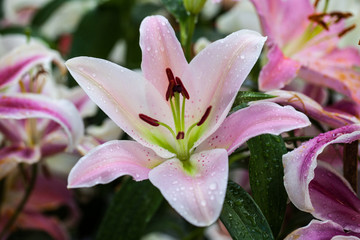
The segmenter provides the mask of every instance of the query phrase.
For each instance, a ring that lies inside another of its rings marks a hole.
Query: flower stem
[[[343,170],[345,179],[349,182],[355,192],[357,192],[357,179],[358,159],[358,146],[359,142],[358,140],[344,145],[343,156]]]
[[[4,237],[11,228],[15,223],[19,215],[23,209],[29,198],[34,188],[37,176],[37,164],[34,164],[32,167],[32,171],[31,178],[27,187],[25,193],[23,197],[12,216],[11,217],[8,221],[0,234],[0,239],[3,239]]]
[[[180,22],[180,27],[181,43],[184,49],[186,59],[189,61],[192,59],[192,54],[191,47],[192,39],[195,27],[195,24],[197,20],[197,15],[190,13],[186,19],[185,21]]]

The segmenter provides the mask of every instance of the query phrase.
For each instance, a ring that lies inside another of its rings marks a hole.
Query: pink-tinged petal
[[[165,158],[174,156],[174,154],[164,149],[171,149],[174,144],[174,139],[167,129],[163,127],[156,127],[152,126],[140,119],[139,114],[144,114],[159,121],[163,122],[173,127],[173,123],[171,111],[169,106],[165,100],[165,96],[160,95],[156,88],[139,74],[105,60],[87,57],[77,57],[67,61],[66,64],[71,74],[93,101],[119,126],[134,139],[145,146],[152,148],[156,153]]]
[[[351,232],[345,233],[341,226],[331,221],[326,221],[322,222],[317,220],[313,220],[306,226],[298,229],[289,234],[284,240],[330,240],[328,239],[335,240],[360,240],[360,234]]]
[[[93,149],[88,154],[81,158],[71,171],[68,178],[68,188],[89,187],[99,184],[105,184],[112,181],[117,178],[124,175],[131,175],[137,182],[148,178],[149,171],[163,161],[163,159],[157,156],[155,152],[148,148],[144,147],[140,144],[134,141],[124,141],[114,140],[101,145]]]
[[[190,97],[189,101],[186,104],[186,110],[185,114],[186,122],[186,126],[199,122],[211,105],[211,110],[205,123],[191,131],[197,141],[197,136],[202,137],[191,147],[195,147],[217,129],[226,117],[238,92],[240,87],[257,60],[261,51],[266,38],[256,32],[248,30],[241,30],[229,35],[225,38],[212,43],[199,53],[191,62],[182,79]]]
[[[77,146],[77,150],[81,155],[85,155],[91,151],[91,150],[100,145],[104,143],[104,142],[94,137],[86,135],[86,136],[83,137],[81,141]]]
[[[328,99],[328,93],[327,89],[318,85],[310,84],[305,84],[305,86],[303,90],[302,89],[302,93],[319,103],[321,105],[325,105],[325,104]]]
[[[260,73],[259,78],[259,89],[263,91],[278,89],[282,88],[288,83],[295,78],[301,66],[300,63],[285,56],[284,56],[278,46],[275,45],[270,48],[267,56],[268,62],[263,68]]]
[[[216,149],[214,150],[201,152],[193,154],[190,158],[190,162],[195,172],[191,174],[187,173],[183,167],[183,163],[177,159],[168,160],[150,171],[149,176],[150,181],[160,190],[162,194],[174,209],[183,217],[192,224],[198,226],[209,226],[217,220],[220,214],[225,196],[228,176],[228,159],[227,152],[223,149]]]
[[[0,150],[0,179],[2,178],[12,171],[17,165],[17,164],[22,162],[24,163],[31,164],[36,162],[40,160],[40,152],[38,148],[33,148],[18,146],[9,146],[7,147],[2,147]]]
[[[326,107],[327,110],[337,112],[344,112],[357,117],[358,119],[360,116],[360,104],[358,104],[348,99],[343,99],[331,105]]]
[[[83,118],[88,117],[90,117],[96,114],[97,108],[93,101],[90,100],[90,99],[83,89],[79,87],[75,87],[70,89],[66,87],[62,87],[60,95],[64,98],[72,102],[76,107],[80,114]],[[58,88],[61,86],[57,86]]]
[[[65,227],[61,225],[61,223],[57,219],[41,214],[42,213],[24,211],[19,217],[17,220],[17,224],[19,228],[23,229],[27,229],[40,230],[47,232],[50,236],[54,238],[54,240],[65,240],[70,239],[67,232],[66,233]]]
[[[24,128],[22,127],[21,123],[18,122],[18,120],[8,119],[0,119],[0,132],[4,135],[5,139],[15,144],[18,144],[19,142],[23,142],[26,138],[27,133],[26,132]]]
[[[264,102],[260,103],[255,103],[230,115],[223,123],[217,131],[208,138],[198,147],[200,150],[218,148],[223,148],[227,150],[229,154],[237,148],[251,138],[261,134],[267,133],[277,135],[284,132],[299,128],[303,128],[311,124],[306,115],[297,111],[292,106],[287,106],[283,107],[277,104],[269,102]]]
[[[344,229],[357,232],[360,232],[360,201],[348,182],[333,169],[329,165],[319,161],[315,171],[315,176],[309,185],[309,192],[314,211],[312,215],[319,219],[326,220],[331,220],[342,226]]]
[[[101,141],[107,141],[119,139],[121,137],[123,133],[121,129],[110,119],[106,118],[100,126],[91,125],[87,127],[86,132],[87,134],[100,140]]]
[[[338,110],[334,111],[330,109],[324,109],[322,106],[312,99],[301,93],[297,92],[280,90],[270,91],[266,93],[271,95],[278,96],[267,100],[281,104],[290,105],[299,110],[303,112],[310,117],[327,124],[333,127],[339,127],[350,124],[356,123],[360,123],[358,118],[347,113],[338,111]]]
[[[322,53],[322,56],[316,56],[302,57],[301,63],[303,65],[299,72],[299,76],[304,79],[315,84],[331,88],[350,97],[357,102],[360,103],[360,72],[354,68],[360,65],[360,53],[355,49],[351,48],[339,49],[336,48]],[[309,52],[314,52],[314,50],[310,50]]]
[[[169,81],[165,69],[170,68],[175,76],[182,76],[182,75],[188,64],[185,58],[181,45],[177,39],[174,31],[167,19],[161,16],[150,16],[143,20],[140,27],[140,45],[142,52],[142,61],[141,68],[145,78],[155,86],[161,95],[165,98],[167,89],[169,85]]]
[[[30,43],[31,44],[26,44],[14,49],[5,56],[0,59],[0,88],[3,88],[19,81],[21,77],[31,69],[38,65],[48,64],[54,61],[60,68],[65,73],[65,68],[63,64],[63,61],[57,52],[46,48],[40,44]]]
[[[83,135],[84,128],[82,119],[73,104],[66,100],[53,99],[35,94],[20,94],[16,95],[2,95],[0,98],[0,118],[11,119],[45,118],[50,119],[60,124],[66,133],[69,141],[68,146],[69,151],[73,149]]]
[[[314,208],[310,197],[309,188],[309,184],[314,178],[314,171],[317,165],[317,157],[324,149],[328,145],[336,143],[349,143],[360,138],[360,124],[353,124],[336,129],[322,134],[301,145],[301,146],[283,156],[284,173],[284,184],[290,199],[296,207],[303,211],[309,212],[313,212]]]
[[[314,9],[310,2],[311,1],[294,1],[272,0],[251,0],[255,7],[260,19],[264,34],[270,37],[270,43],[275,42],[280,45],[280,47],[284,46],[288,42],[299,36],[299,35],[303,33],[309,22],[307,17],[314,12]]]

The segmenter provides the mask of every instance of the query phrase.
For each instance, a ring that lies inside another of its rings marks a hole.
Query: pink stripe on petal
[[[187,173],[183,167],[183,163],[177,159],[168,160],[151,170],[149,174],[149,179],[160,191],[173,208],[183,217],[192,224],[198,226],[209,226],[217,220],[220,214],[225,197],[228,175],[228,159],[227,152],[223,149],[216,149],[214,150],[201,152],[193,154],[189,160],[195,172],[192,174]]]
[[[274,103],[268,102],[263,102],[261,103],[255,103],[230,115],[223,123],[218,130],[203,142],[198,148],[201,150],[207,149],[222,148],[226,148],[229,154],[233,152],[237,148],[251,138],[263,134],[268,133],[276,135],[288,131],[299,128],[301,128],[311,125],[306,115],[297,111],[292,106],[287,106],[283,107]]]
[[[314,171],[317,165],[317,157],[324,149],[328,145],[336,143],[349,143],[360,138],[360,124],[353,124],[336,129],[325,133],[318,136],[303,144],[299,147],[283,156],[284,172],[284,184],[290,199],[296,207],[303,211],[309,212],[313,212],[314,208],[310,199],[309,186],[314,177]]]
[[[0,88],[2,88],[8,85],[12,82],[16,80],[19,80],[22,74],[29,70],[29,66],[33,67],[34,65],[33,63],[37,61],[43,57],[39,55],[37,56],[32,56],[28,58],[21,61],[16,62],[14,65],[7,66],[2,68],[0,68]]]
[[[306,226],[298,229],[289,234],[284,240],[330,240],[328,239],[335,240],[359,240],[360,234],[352,232],[346,233],[343,230],[341,226],[331,221],[327,221],[321,222],[317,220],[313,220]]]
[[[347,230],[358,232],[360,232],[360,201],[347,181],[327,164],[323,163],[319,161],[315,171],[315,176],[309,185],[309,192],[314,211],[312,215],[319,219],[326,220],[331,220],[337,223]]]
[[[57,100],[34,94],[19,94],[17,95],[2,95],[0,98],[0,118],[11,119],[43,118],[47,118],[59,123],[67,134],[69,142],[68,146],[70,151],[78,142],[83,135],[84,128],[82,120],[76,108],[69,102],[65,100]]]
[[[159,157],[151,150],[134,141],[124,141],[114,140],[101,145],[91,150],[88,154],[81,158],[71,171],[68,178],[68,188],[89,187],[99,184],[105,184],[112,181],[117,178],[124,175],[131,175],[137,182],[148,178],[148,174],[150,169],[161,163],[163,159]]]

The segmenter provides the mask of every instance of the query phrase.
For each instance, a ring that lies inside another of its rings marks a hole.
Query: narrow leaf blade
[[[283,182],[283,176],[284,174],[282,162],[282,155],[287,152],[284,141],[281,137],[268,134],[264,134],[250,139],[247,143],[249,147],[251,155],[249,163],[249,173],[250,181],[253,197],[268,221],[274,235],[277,236],[281,228],[285,213],[287,197]]]
[[[266,220],[261,211],[249,194],[238,185],[235,183],[230,181],[229,183],[223,208],[220,218],[223,223],[226,227],[230,234],[233,239],[238,240],[251,240],[274,239],[272,235],[271,230]]]

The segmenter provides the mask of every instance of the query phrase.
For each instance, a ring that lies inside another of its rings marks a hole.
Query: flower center
[[[170,102],[171,109],[174,123],[175,129],[172,128],[168,125],[158,120],[144,114],[140,113],[139,118],[150,125],[154,127],[162,126],[169,130],[175,141],[176,145],[175,149],[178,160],[179,159],[182,161],[187,161],[190,157],[190,151],[196,139],[192,139],[195,138],[199,135],[193,136],[193,130],[194,128],[202,126],[207,119],[211,111],[212,106],[208,107],[199,121],[198,121],[191,125],[187,129],[185,126],[185,106],[186,100],[190,99],[189,93],[187,91],[180,78],[174,75],[170,68],[166,68],[166,73],[169,83],[165,96],[165,100]]]
[[[304,33],[299,37],[293,41],[288,44],[284,46],[283,51],[286,56],[289,57],[298,52],[302,49],[313,39],[325,30],[328,31],[331,25],[339,23],[341,20],[346,19],[353,15],[349,12],[334,11],[329,13],[315,13],[308,16],[310,22]],[[355,28],[355,24],[343,29],[339,32],[334,33],[334,36],[327,35],[311,43],[313,45],[317,44],[332,37],[342,37],[349,32]]]

